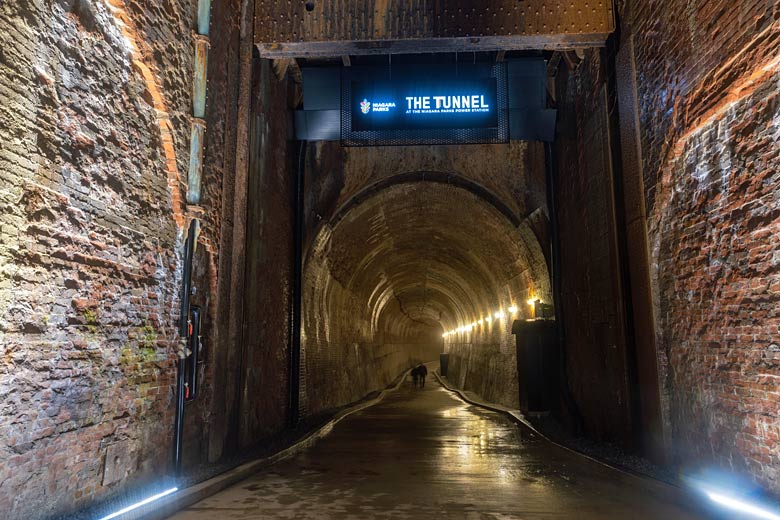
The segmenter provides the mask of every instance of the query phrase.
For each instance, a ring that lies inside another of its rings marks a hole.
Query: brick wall
[[[297,143],[289,138],[289,122],[290,101],[296,98],[294,82],[287,76],[281,80],[276,77],[268,60],[263,60],[257,70],[259,78],[254,121],[258,160],[250,165],[248,198],[246,268],[243,341],[245,372],[242,376],[240,437],[242,446],[251,445],[285,428],[288,409],[290,322],[290,307],[293,251],[293,193],[297,162]]]
[[[709,0],[692,3],[682,0],[654,0],[645,2],[631,1],[621,10],[625,28],[632,36],[635,44],[644,177],[648,213],[654,208],[656,187],[665,164],[678,152],[679,140],[713,115],[712,111],[737,98],[744,82],[770,61],[777,58],[778,38],[778,7],[772,0],[750,0],[734,3],[721,0]]]
[[[494,321],[491,326],[480,326],[475,333],[464,335],[447,341],[445,350],[449,355],[448,380],[459,388],[474,392],[488,401],[518,409],[520,405],[515,336],[511,334],[512,319],[522,319],[531,315],[522,313],[513,317]],[[521,303],[520,309],[529,309]]]
[[[650,240],[657,268],[653,273],[658,292],[658,326],[673,454],[681,464],[712,461],[722,466],[750,473],[776,491],[780,491],[780,419],[777,402],[780,395],[780,311],[780,213],[778,151],[780,112],[778,94],[780,75],[776,75],[747,98],[734,104],[720,118],[702,127],[686,141],[679,156],[672,160],[669,184],[657,190],[656,211],[651,216]]]
[[[121,485],[156,475],[167,468],[172,417],[172,344],[176,338],[179,258],[176,253],[182,242],[179,177],[186,168],[191,59],[190,35],[196,2],[181,0],[160,8],[155,2],[137,2],[78,0],[49,3],[30,0],[0,4],[0,281],[0,485],[0,509],[12,517],[38,518],[79,507],[114,492]]]
[[[561,65],[556,79],[559,119],[556,140],[556,200],[560,233],[562,304],[566,342],[568,383],[583,419],[587,434],[596,439],[616,442],[628,447],[632,446],[631,401],[628,360],[620,298],[620,267],[617,260],[616,221],[610,152],[607,92],[605,82],[604,50],[587,51],[585,61],[575,69]]]
[[[777,396],[780,392],[778,356],[778,234],[780,222],[778,190],[778,65],[780,61],[780,25],[776,3],[759,1],[733,3],[712,0],[693,3],[676,1],[621,2],[620,60],[633,56],[630,68],[636,70],[636,106],[621,104],[621,124],[631,124],[636,113],[637,143],[623,127],[621,146],[638,156],[637,167],[627,162],[622,166],[640,170],[623,172],[625,183],[641,178],[644,208],[626,208],[629,215],[646,215],[653,314],[650,318],[655,331],[667,461],[687,472],[711,465],[749,476],[775,493],[780,492]],[[630,364],[621,364],[598,335],[589,335],[585,316],[601,315],[606,326],[613,322],[620,297],[605,280],[615,267],[588,254],[611,225],[601,204],[608,173],[587,157],[600,149],[592,140],[606,139],[607,129],[597,121],[605,105],[598,91],[604,88],[606,69],[599,63],[605,54],[590,53],[571,77],[559,102],[573,109],[561,111],[563,165],[579,184],[576,189],[560,186],[564,270],[578,275],[563,284],[572,292],[563,302],[580,301],[577,312],[567,312],[569,348],[584,354],[570,374],[576,396],[591,373],[605,372],[606,388],[591,387],[594,401],[607,402],[615,413],[612,429],[620,428],[630,410],[623,408],[619,391]],[[587,423],[599,422],[599,411],[579,397]],[[607,95],[607,108],[618,102]],[[636,244],[628,244],[634,252],[644,249]],[[567,127],[578,129],[566,137]]]
[[[780,421],[777,404],[780,393],[780,366],[778,359],[780,257],[777,252],[780,217],[778,142],[778,68],[780,52],[780,13],[775,2],[754,0],[735,3],[711,0],[700,2],[632,2],[622,13],[635,45],[641,144],[659,353],[668,438],[673,460],[686,468],[713,464],[748,475],[775,492],[780,492]]]

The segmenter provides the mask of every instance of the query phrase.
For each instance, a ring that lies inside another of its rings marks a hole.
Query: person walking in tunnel
[[[419,367],[414,367],[411,371],[414,387],[417,388],[419,383],[421,374],[419,370]]]
[[[420,388],[424,388],[425,384],[425,380],[427,375],[427,369],[424,364],[420,364],[416,369],[418,371],[418,375],[420,384]]]

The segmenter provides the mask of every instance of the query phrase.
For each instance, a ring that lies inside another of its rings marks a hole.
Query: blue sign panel
[[[458,79],[432,80],[408,79],[380,81],[353,81],[351,85],[351,130],[356,131],[408,130],[415,129],[486,129],[498,127],[497,83],[495,78],[477,78],[473,79]]]
[[[501,143],[509,141],[506,69],[506,63],[454,63],[449,65],[433,64],[412,64],[364,67],[343,67],[341,78],[341,142],[346,146],[402,145],[408,144]]]

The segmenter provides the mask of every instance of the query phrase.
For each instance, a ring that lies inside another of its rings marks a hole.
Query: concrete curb
[[[399,380],[394,386],[383,389],[377,397],[357,404],[339,412],[329,421],[318,429],[313,431],[294,444],[270,456],[245,463],[217,476],[195,485],[178,491],[149,505],[141,507],[118,517],[118,520],[162,520],[185,508],[190,506],[229,487],[276,463],[289,458],[312,446],[320,439],[329,434],[337,423],[350,415],[381,402],[387,394],[397,390],[409,375],[411,369],[403,373]]]

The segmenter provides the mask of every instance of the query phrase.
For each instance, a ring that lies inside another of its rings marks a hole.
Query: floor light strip
[[[153,502],[159,499],[178,491],[178,487],[174,487],[137,503],[120,510],[102,518],[99,520],[109,520],[120,516],[131,511],[148,504]]]
[[[750,504],[713,492],[706,492],[708,496],[712,501],[729,508],[751,514],[759,518],[762,518],[770,520],[780,520],[780,516],[771,512]]]

